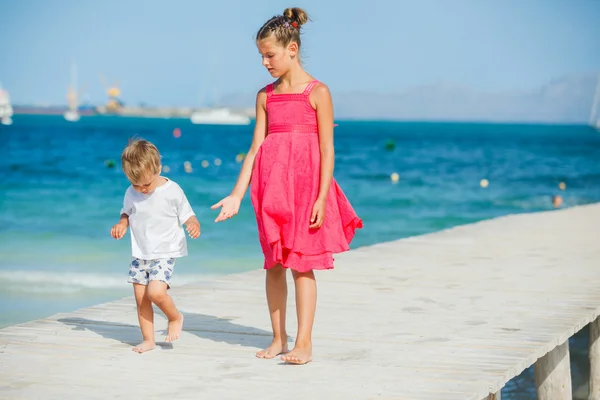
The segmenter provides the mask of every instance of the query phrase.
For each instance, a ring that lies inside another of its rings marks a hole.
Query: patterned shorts
[[[149,260],[145,260],[134,258],[130,265],[128,283],[135,283],[144,285],[148,285],[150,281],[154,280],[166,283],[169,289],[170,287],[170,279],[173,273],[173,268],[175,264],[175,258],[161,259]]]

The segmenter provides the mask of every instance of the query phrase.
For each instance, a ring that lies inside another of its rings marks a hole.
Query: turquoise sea
[[[202,224],[202,238],[188,241],[190,256],[179,262],[172,283],[179,285],[193,281],[204,274],[224,274],[260,268],[262,264],[252,208],[247,195],[239,215],[225,224],[214,224],[215,213],[209,207],[230,191],[240,169],[235,156],[247,150],[252,137],[252,127],[193,125],[186,120],[88,117],[77,123],[67,123],[59,116],[15,116],[13,126],[0,126],[0,327],[71,310],[130,295],[131,289],[125,282],[130,255],[129,239],[114,241],[108,232],[117,219],[128,182],[120,169],[119,156],[129,137],[138,136],[155,142],[162,153],[167,176],[183,187]],[[586,126],[574,126],[358,121],[337,121],[335,176],[366,226],[355,237],[353,247],[422,234],[502,215],[552,209],[552,195],[561,194],[565,208],[600,201],[600,133]],[[503,390],[503,399],[529,399],[534,394],[530,369]],[[585,331],[574,339],[573,348],[575,383],[585,378]],[[391,182],[390,175],[395,172],[401,177],[397,183]],[[189,160],[193,171],[186,172],[183,164]],[[479,186],[482,179],[490,181],[486,189]],[[181,132],[179,139],[172,134],[177,127]],[[558,189],[561,182],[565,182],[566,190]]]

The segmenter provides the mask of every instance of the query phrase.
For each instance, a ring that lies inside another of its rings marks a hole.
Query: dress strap
[[[269,98],[273,93],[274,84],[272,83],[271,83],[266,86],[266,93]]]
[[[318,80],[313,80],[307,85],[303,93],[304,95],[309,96],[312,90],[319,82]]]

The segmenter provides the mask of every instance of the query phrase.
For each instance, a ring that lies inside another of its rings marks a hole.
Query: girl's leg
[[[133,285],[135,298],[137,307],[138,318],[143,339],[143,342],[132,348],[133,351],[141,353],[154,349],[155,345],[153,316],[153,311],[152,304],[147,294],[147,286],[145,285],[133,283]]]
[[[288,352],[287,343],[287,335],[285,326],[286,318],[287,289],[286,270],[279,264],[266,271],[266,293],[268,306],[272,325],[273,335],[273,341],[269,347],[256,353],[256,357],[270,359],[280,354]]]
[[[168,287],[166,283],[161,281],[153,280],[149,282],[147,291],[150,301],[158,306],[168,319],[168,332],[165,341],[167,342],[171,342],[178,339],[181,333],[183,325],[183,316],[177,309],[171,297],[167,292]]]
[[[282,356],[283,361],[296,364],[305,364],[312,361],[312,330],[316,308],[317,294],[316,280],[313,271],[301,273],[293,271],[293,275],[295,283],[297,317],[298,321],[298,331],[294,349],[287,354]]]

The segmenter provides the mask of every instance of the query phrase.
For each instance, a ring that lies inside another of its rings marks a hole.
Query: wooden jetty
[[[539,400],[571,399],[568,339],[590,322],[591,399],[600,399],[600,324],[600,203],[556,211],[508,216],[425,235],[356,249],[338,256],[335,270],[318,273],[319,299],[314,334],[314,362],[304,366],[285,365],[279,359],[265,360],[254,358],[254,352],[270,343],[270,327],[264,292],[264,272],[259,270],[236,275],[210,276],[196,284],[173,288],[172,295],[186,318],[183,336],[172,346],[161,343],[156,350],[140,355],[129,350],[140,340],[134,301],[128,298],[11,327],[0,330],[0,399],[346,399],[477,400],[499,398],[503,385],[533,364]],[[289,333],[295,333],[293,286],[291,276],[288,321]],[[167,326],[161,313],[155,318],[158,329]]]

